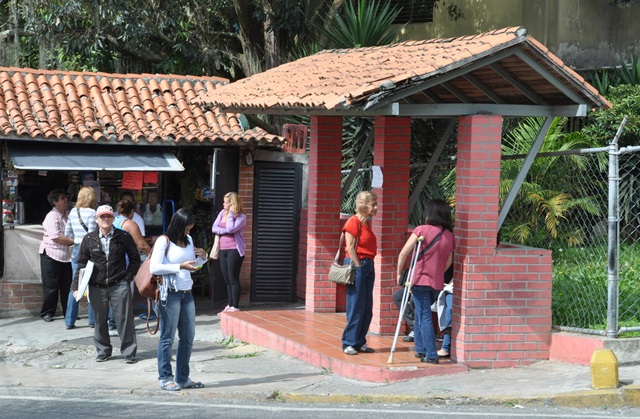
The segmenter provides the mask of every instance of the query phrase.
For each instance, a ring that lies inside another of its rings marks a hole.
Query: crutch
[[[411,286],[415,271],[415,266],[419,256],[421,245],[424,239],[424,236],[419,236],[413,250],[408,275],[405,283],[398,321],[390,354],[388,361],[389,364],[393,363],[393,358],[403,318],[409,299]]]

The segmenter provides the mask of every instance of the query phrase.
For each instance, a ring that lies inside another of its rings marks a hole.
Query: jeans
[[[414,342],[417,353],[425,354],[426,358],[431,359],[438,359],[436,343],[436,336],[433,326],[431,306],[437,299],[439,292],[428,286],[420,286],[414,285],[412,288],[413,298],[415,307],[414,332]]]
[[[445,328],[451,327],[452,321],[452,314],[453,294],[447,292],[445,298],[446,304],[445,309],[443,313],[443,317],[444,321],[443,321]],[[441,349],[449,353],[451,346],[451,335],[452,334],[448,333],[443,335],[443,341]]]
[[[73,290],[68,295],[67,310],[65,317],[65,325],[68,327],[73,327],[78,317],[78,312],[79,304],[73,296]],[[72,278],[74,277],[77,270],[78,253],[80,245],[76,243],[73,248],[71,260],[72,272]],[[94,325],[95,323],[94,316],[91,305],[89,302],[88,307],[88,325]]]
[[[173,344],[175,338],[176,330],[178,331],[178,344],[176,358],[176,372],[174,381],[183,386],[189,381],[189,365],[195,333],[195,305],[193,296],[191,292],[169,291],[166,302],[159,302],[157,306],[160,316],[160,337],[157,352],[159,381],[163,382],[174,378],[172,371],[171,360]]]
[[[241,291],[239,277],[242,264],[244,260],[244,256],[241,257],[236,249],[229,250],[220,250],[220,265],[223,276],[227,286],[228,302],[228,306],[236,308],[239,308],[239,302]]]
[[[373,315],[373,292],[375,277],[375,273],[374,264],[372,259],[360,259],[361,267],[356,268],[355,281],[354,285],[347,285],[346,310],[347,323],[342,336],[342,348],[344,349],[351,346],[358,351],[366,342],[366,338]],[[345,258],[345,264],[350,263],[350,258]]]

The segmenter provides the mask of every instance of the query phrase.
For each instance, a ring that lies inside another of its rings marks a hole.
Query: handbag
[[[330,282],[342,285],[353,285],[355,282],[355,278],[356,268],[352,261],[347,265],[342,265],[337,262],[339,260],[340,252],[344,238],[344,231],[340,237],[338,250],[329,271],[329,280]],[[357,250],[357,244],[360,233],[360,225],[358,222],[358,236],[356,238],[355,246]]]
[[[209,255],[209,258],[215,260],[219,258],[220,246],[220,237],[217,233],[215,236],[213,245]]]
[[[416,260],[416,261],[422,258],[427,251],[436,244],[443,234],[445,230],[443,226],[442,229],[429,245],[420,252]],[[409,267],[408,269],[405,269],[402,273],[400,286],[404,286],[408,278],[409,271]]]
[[[355,267],[352,262],[348,265],[342,265],[334,261],[330,267],[329,274],[329,281],[336,284],[345,285],[353,285],[355,281]]]
[[[149,326],[149,319],[151,316],[152,302],[157,303],[159,295],[158,286],[162,284],[162,275],[155,275],[151,273],[150,266],[154,245],[148,257],[141,265],[134,278],[135,284],[139,292],[142,296],[147,298],[148,313],[147,316],[147,329],[149,333],[153,335],[157,332],[159,325],[159,319],[158,317],[157,322],[154,333],[152,332]],[[168,236],[163,236],[167,238],[167,246],[165,252],[165,258],[168,252],[170,243]]]

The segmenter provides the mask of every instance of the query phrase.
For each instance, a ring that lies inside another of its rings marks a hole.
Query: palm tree
[[[602,215],[606,213],[606,201],[598,198],[606,195],[606,171],[601,170],[606,166],[606,158],[604,154],[594,160],[593,156],[575,153],[568,155],[555,155],[536,158],[519,191],[501,230],[501,240],[538,247],[549,247],[554,243],[561,243],[565,246],[575,246],[585,244],[588,239],[589,229],[585,227],[594,225]],[[530,151],[544,121],[544,118],[527,118],[517,122],[515,128],[507,132],[502,143],[502,157],[524,155]],[[597,146],[594,140],[578,132],[568,133],[562,132],[568,118],[555,118],[544,140],[540,153],[573,150]],[[522,159],[513,159],[503,158],[501,164],[500,199],[501,205],[513,186],[522,165]],[[455,203],[455,171],[452,170],[441,185],[450,202]]]

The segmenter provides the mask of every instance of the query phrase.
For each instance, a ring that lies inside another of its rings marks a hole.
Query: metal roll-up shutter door
[[[294,301],[296,297],[295,289],[298,255],[299,216],[301,204],[301,194],[302,168],[300,164],[290,163],[255,162],[253,239],[251,301],[258,302],[277,302]]]

